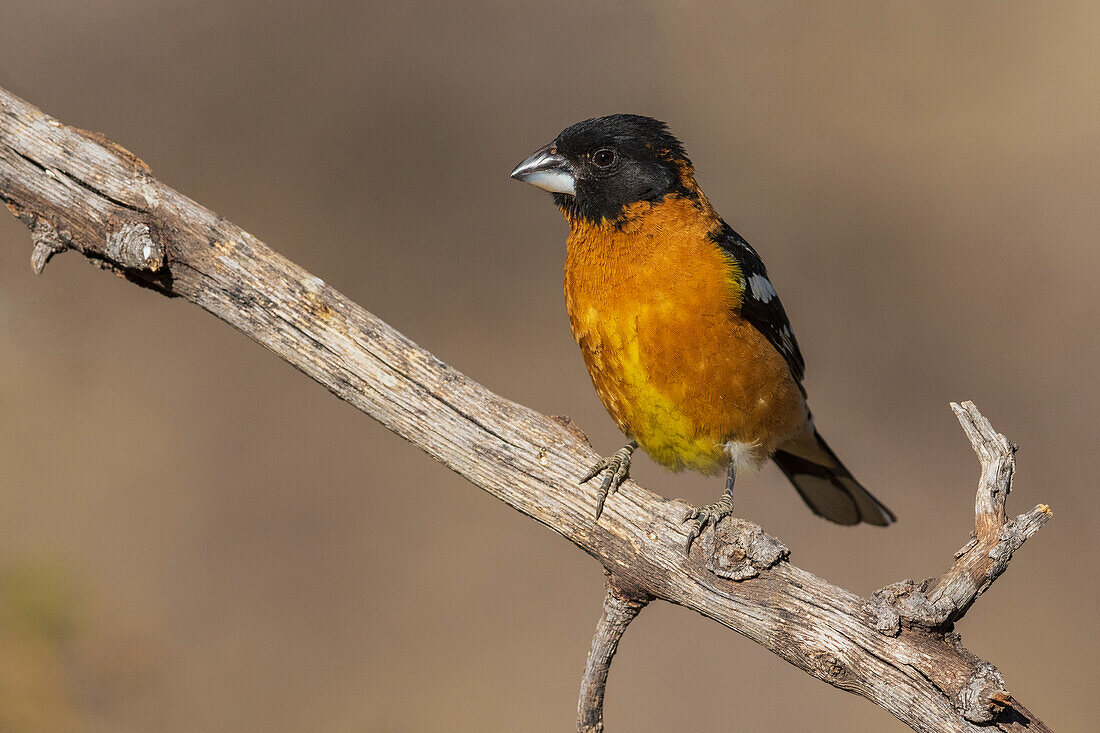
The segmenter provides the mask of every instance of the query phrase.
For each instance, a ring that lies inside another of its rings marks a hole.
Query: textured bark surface
[[[578,704],[578,732],[583,733],[600,733],[604,732],[603,715],[603,700],[611,662],[617,650],[618,642],[629,624],[649,602],[649,597],[634,595],[617,587],[613,577],[608,575],[606,591],[602,612],[595,631],[590,651],[586,661]]]
[[[728,518],[684,553],[686,503],[667,500],[629,481],[609,499],[598,523],[594,522],[595,491],[576,480],[598,457],[576,427],[501,398],[412,343],[394,329],[233,224],[156,180],[142,160],[102,136],[64,125],[0,89],[0,198],[32,232],[31,266],[40,273],[52,255],[70,249],[140,285],[194,302],[260,343],[336,394],[481,488],[573,542],[603,564],[622,599],[662,599],[689,608],[747,636],[813,676],[867,698],[917,731],[1048,730],[1006,692],[997,668],[965,651],[951,626],[1003,570],[1015,550],[1051,516],[1045,505],[1007,521],[1003,505],[1011,486],[1013,447],[970,405],[954,406],[981,460],[975,534],[943,576],[920,583],[901,581],[865,599],[791,565],[786,548],[750,522]],[[609,663],[625,617],[614,610],[592,646]],[[602,682],[581,692],[592,698],[602,700]]]

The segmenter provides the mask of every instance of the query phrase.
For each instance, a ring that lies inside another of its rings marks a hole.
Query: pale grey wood
[[[590,651],[586,660],[578,703],[578,733],[600,733],[604,732],[603,713],[603,702],[610,665],[617,650],[619,640],[629,624],[648,603],[650,598],[623,591],[615,585],[614,578],[608,575],[602,613],[595,630]]]
[[[67,126],[0,89],[0,198],[33,232],[32,267],[39,272],[56,252],[70,249],[140,285],[193,302],[243,332],[465,478],[564,537],[597,559],[626,598],[659,598],[696,611],[753,640],[817,678],[866,698],[922,733],[997,729],[1043,731],[1047,728],[1007,694],[995,668],[967,652],[950,630],[977,596],[1003,571],[1013,551],[1051,516],[1045,505],[1006,522],[1003,503],[1011,485],[1011,447],[969,404],[955,408],[982,461],[975,536],[946,574],[928,585],[904,581],[864,599],[790,564],[784,547],[748,521],[728,519],[684,554],[686,503],[667,500],[629,481],[609,499],[599,523],[593,521],[596,491],[576,481],[598,457],[577,429],[498,396],[417,346],[388,325],[238,227],[156,180],[143,161],[102,136]]]

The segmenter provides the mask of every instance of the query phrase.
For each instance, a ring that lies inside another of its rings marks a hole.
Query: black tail
[[[815,430],[787,444],[773,455],[773,459],[798,491],[803,499],[816,514],[842,525],[854,525],[862,522],[883,527],[897,520],[894,514],[859,484],[822,439]]]

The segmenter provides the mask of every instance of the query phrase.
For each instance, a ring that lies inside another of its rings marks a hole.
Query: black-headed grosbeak
[[[593,466],[582,483],[606,471],[597,499],[597,520],[607,496],[627,477],[632,452],[640,445],[657,462],[675,470],[686,468],[712,474],[726,469],[725,492],[716,503],[689,512],[684,521],[692,521],[687,548],[706,526],[731,513],[735,476],[772,458],[815,513],[837,523],[887,525],[896,517],[855,480],[815,430],[803,386],[804,362],[782,304],[757,252],[718,215],[695,181],[693,166],[682,146],[662,122],[643,116],[620,114],[580,121],[518,165],[510,176],[551,192],[569,225],[564,289],[572,331],[599,396],[620,429],[631,439],[624,448]]]

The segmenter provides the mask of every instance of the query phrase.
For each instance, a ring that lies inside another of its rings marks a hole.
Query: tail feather
[[[883,527],[897,520],[895,515],[857,482],[814,429],[785,445],[773,455],[773,459],[791,482],[810,508],[817,514],[842,525],[853,525],[862,522]]]

